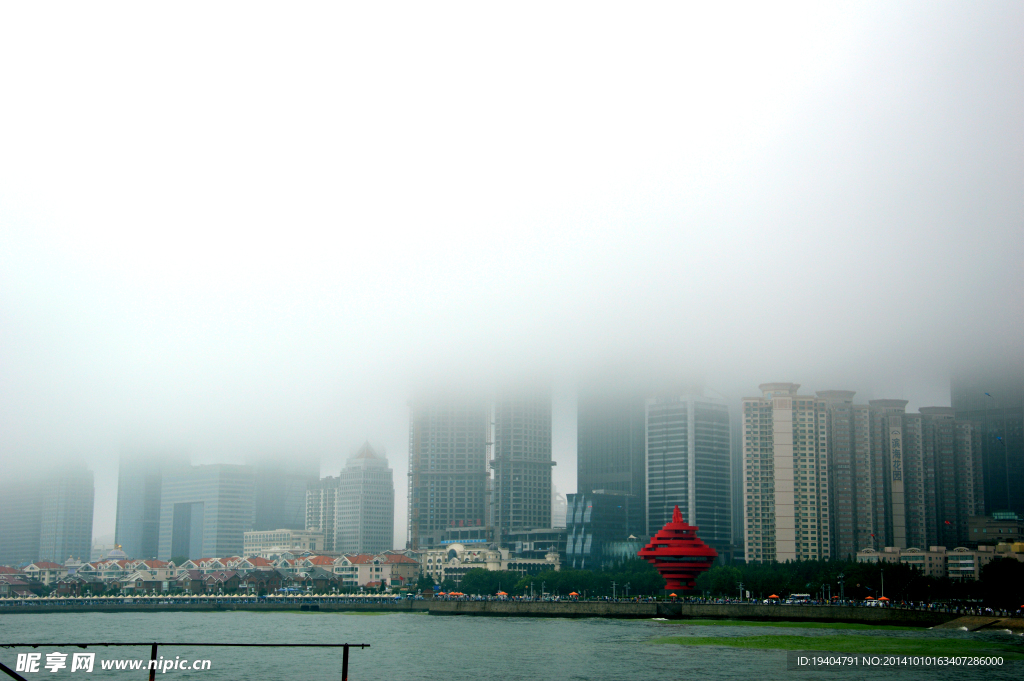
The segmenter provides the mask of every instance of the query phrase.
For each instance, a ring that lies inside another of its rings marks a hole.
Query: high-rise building
[[[243,550],[244,532],[252,530],[255,516],[255,471],[249,466],[219,464],[190,467],[165,474],[162,482],[159,558],[165,560],[182,557],[192,558],[239,555]]]
[[[130,558],[141,559],[157,558],[159,550],[159,541],[162,483],[164,471],[179,470],[188,466],[188,458],[174,452],[133,450],[122,453],[119,466],[115,534],[115,542]]]
[[[365,443],[354,456],[348,459],[346,467],[340,472],[335,507],[335,551],[346,553],[379,553],[394,548],[394,493],[393,474],[386,458],[376,453],[369,443]]]
[[[488,471],[487,450],[489,427],[489,414],[485,401],[468,399],[417,399],[411,405],[409,453],[408,523],[409,549],[425,549],[440,544],[447,529],[454,527],[484,527],[488,525]]]
[[[254,531],[267,531],[279,529],[305,530],[306,522],[306,494],[308,485],[315,483],[319,480],[319,462],[292,457],[287,459],[282,457],[255,459],[249,462],[255,472],[255,508]]]
[[[322,532],[324,536],[323,550],[329,552],[335,552],[336,526],[336,502],[341,480],[336,477],[329,476],[315,482],[311,482],[307,487],[306,500],[306,515],[305,530]]]
[[[674,509],[678,505],[687,522],[700,527],[701,537],[713,546],[726,548],[732,543],[731,508],[731,438],[728,406],[721,400],[695,395],[649,398],[646,404],[646,533],[649,537],[672,520]]]
[[[747,562],[825,559],[831,555],[828,467],[828,433],[825,415],[825,399],[798,394],[799,385],[791,383],[767,383],[761,385],[762,396],[743,398],[743,433],[745,512],[744,517],[745,554]]]
[[[71,557],[84,560],[91,554],[94,499],[94,484],[93,473],[84,467],[61,467],[42,485],[39,538],[39,560],[63,563]]]
[[[548,392],[540,391],[504,394],[496,402],[494,408],[494,428],[493,459],[490,464],[494,471],[493,502],[493,523],[502,544],[512,532],[551,527],[552,471],[552,437],[551,398]]]
[[[39,559],[41,514],[42,510],[42,485],[41,481],[20,476],[5,476],[0,482],[0,565],[26,565]]]
[[[600,489],[633,495],[643,502],[646,498],[645,395],[639,391],[625,391],[621,394],[607,387],[581,386],[577,405],[577,491],[584,494]]]
[[[911,546],[922,548],[935,545],[962,546],[970,540],[968,518],[977,514],[974,456],[977,431],[974,424],[955,420],[955,411],[950,407],[928,407],[920,409],[922,429],[922,445],[925,474],[924,516],[926,525],[923,544],[910,542]]]
[[[927,516],[925,510],[926,476],[921,416],[906,413],[907,399],[877,399],[869,401],[874,506],[878,530],[878,546],[871,548],[890,547],[901,548],[926,546]]]
[[[854,391],[827,390],[817,392],[817,396],[824,401],[827,454],[828,466],[826,470],[830,492],[829,517],[834,556],[852,560],[860,549],[872,546],[873,536],[877,534],[874,512],[870,440],[869,406],[853,404]]]
[[[951,384],[952,405],[957,420],[974,423],[978,431],[977,442],[980,456],[975,457],[976,466],[982,474],[976,485],[984,500],[984,514],[991,515],[996,512],[1011,511],[1024,518],[1024,371],[1018,366],[1005,366],[998,369],[982,369],[960,372],[953,377]]]

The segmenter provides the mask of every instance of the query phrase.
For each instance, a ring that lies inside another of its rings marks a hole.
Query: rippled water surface
[[[269,613],[247,612],[197,613],[170,612],[158,613],[0,614],[0,643],[28,642],[179,641],[277,643],[369,643],[372,648],[350,652],[350,679],[442,679],[446,681],[493,679],[580,679],[780,679],[785,678],[1024,679],[1022,662],[999,669],[991,669],[787,671],[785,651],[739,649],[711,646],[652,645],[650,641],[663,636],[734,637],[772,634],[807,636],[809,650],[814,636],[858,636],[968,638],[1004,642],[1021,641],[1010,634],[951,631],[862,631],[736,626],[703,626],[651,620],[500,618],[397,613],[374,615],[331,613]],[[341,679],[341,649],[275,649],[161,648],[163,657],[212,660],[210,671],[169,671],[157,677],[211,681],[234,679]],[[98,656],[93,674],[40,671],[25,678],[147,678],[146,671],[118,672],[100,670],[99,660],[131,657],[148,659],[149,649],[91,648]],[[0,661],[13,668],[18,651],[0,648]],[[53,652],[56,648],[43,646],[36,652]]]

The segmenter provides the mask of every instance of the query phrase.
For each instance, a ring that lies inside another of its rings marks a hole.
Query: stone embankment
[[[405,601],[384,604],[374,603],[194,603],[160,603],[144,604],[110,603],[79,605],[49,604],[41,601],[37,604],[0,607],[0,615],[20,613],[115,612],[215,612],[238,611],[281,612],[309,611],[318,612],[394,612],[427,611],[429,603],[425,601]]]
[[[589,602],[513,602],[491,601],[436,601],[429,604],[429,612],[433,615],[471,615],[494,616],[653,618],[680,619],[716,619],[772,621],[845,622],[870,624],[930,627],[955,619],[955,615],[947,613],[889,608],[842,606],[733,604],[650,603],[593,601]]]

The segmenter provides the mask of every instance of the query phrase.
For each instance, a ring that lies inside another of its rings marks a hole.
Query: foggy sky
[[[716,393],[735,400],[769,381],[802,382],[805,391],[855,388],[858,400],[900,396],[913,408],[949,404],[949,370],[963,358],[1020,359],[1024,293],[1024,8],[1020,3],[927,3],[758,6],[478,4],[272,7],[5,6],[0,12],[0,449],[4,463],[37,468],[80,457],[97,472],[96,536],[114,531],[117,454],[126,439],[182,446],[196,463],[240,462],[259,452],[321,456],[323,474],[334,474],[366,439],[386,449],[396,479],[396,545],[404,544],[409,396],[423,382],[479,380],[494,385],[528,371],[555,383],[554,481],[561,493],[575,491],[575,378],[623,364],[700,376]]]

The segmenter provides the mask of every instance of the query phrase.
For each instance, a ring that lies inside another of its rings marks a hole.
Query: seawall
[[[429,612],[433,615],[469,615],[492,616],[651,618],[660,617],[671,619],[722,619],[771,621],[845,622],[871,624],[930,627],[954,619],[956,614],[874,607],[736,604],[643,603],[601,602],[512,602],[490,601],[439,601],[430,603]]]
[[[395,604],[357,603],[222,603],[187,604],[171,603],[135,604],[109,603],[91,605],[63,605],[42,603],[38,604],[0,607],[0,616],[5,614],[99,612],[109,613],[118,612],[217,612],[240,611],[277,612],[311,611],[316,612],[426,612],[430,603],[426,601],[403,601]]]

